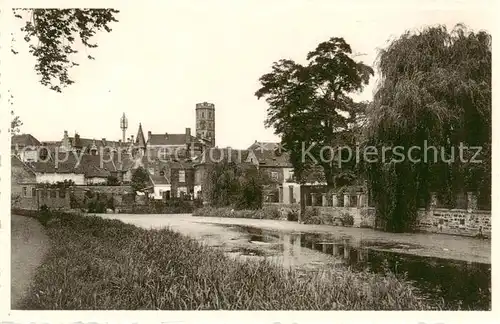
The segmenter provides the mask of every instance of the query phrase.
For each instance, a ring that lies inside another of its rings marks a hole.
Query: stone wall
[[[457,209],[449,209],[437,208],[428,210],[422,209],[418,210],[417,230],[427,232],[449,234],[467,236],[480,236],[491,237],[491,211]]]
[[[466,236],[476,236],[491,237],[491,212],[487,211],[477,210],[432,208],[427,210],[422,208],[418,210],[418,215],[415,230],[420,232],[439,233]],[[347,214],[353,217],[354,221],[353,227],[375,228],[375,209],[371,207],[354,208],[352,207],[318,207],[306,206],[306,212],[311,212],[313,208],[317,209],[321,224],[336,225],[342,225],[341,220],[345,219],[344,215]]]

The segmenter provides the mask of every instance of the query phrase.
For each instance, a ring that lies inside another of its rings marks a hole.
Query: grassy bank
[[[411,285],[392,276],[353,272],[348,269],[316,274],[300,278],[293,272],[284,270],[267,262],[242,262],[227,257],[221,252],[201,245],[195,241],[170,230],[144,230],[117,220],[106,220],[93,216],[63,215],[47,222],[47,231],[52,241],[51,250],[36,275],[33,289],[20,307],[24,309],[153,309],[180,310],[207,309],[298,310],[331,310],[428,309],[429,305],[418,299]]]

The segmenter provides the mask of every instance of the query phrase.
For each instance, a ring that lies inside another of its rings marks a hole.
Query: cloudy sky
[[[152,5],[118,7],[120,13],[111,33],[99,33],[95,39],[100,46],[96,49],[81,51],[82,57],[92,54],[96,60],[78,59],[80,66],[69,71],[76,83],[60,93],[56,93],[40,85],[33,69],[35,61],[28,53],[23,37],[17,30],[22,22],[11,24],[16,41],[13,47],[21,53],[8,59],[11,68],[6,75],[9,87],[15,96],[14,109],[23,121],[22,132],[32,134],[41,141],[60,140],[65,129],[72,135],[76,131],[83,137],[94,138],[121,139],[119,120],[124,111],[130,120],[127,135],[135,135],[140,121],[145,132],[162,133],[183,133],[186,127],[195,128],[195,104],[204,100],[216,105],[216,141],[218,146],[247,147],[256,140],[267,141],[277,140],[272,129],[265,129],[263,122],[266,116],[266,103],[254,97],[260,75],[268,72],[273,62],[286,57],[302,62],[307,53],[319,43],[333,36],[344,37],[356,52],[366,54],[357,58],[373,65],[379,48],[387,47],[387,41],[402,34],[405,30],[420,28],[427,25],[444,24],[450,28],[459,23],[464,23],[474,30],[484,29],[491,31],[493,10],[490,1],[448,1],[445,6],[439,1],[408,1],[403,8],[399,2],[293,1],[230,0],[226,1],[166,1]],[[369,86],[357,96],[360,100],[371,100],[377,75]]]

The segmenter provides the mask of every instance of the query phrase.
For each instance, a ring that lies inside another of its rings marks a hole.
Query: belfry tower
[[[213,148],[215,145],[215,105],[212,103],[202,102],[204,103],[196,103],[196,136],[202,138],[207,139],[210,143]]]
[[[125,143],[126,133],[126,131],[128,127],[128,120],[125,114],[124,112],[120,120],[120,127],[122,131],[122,143]]]

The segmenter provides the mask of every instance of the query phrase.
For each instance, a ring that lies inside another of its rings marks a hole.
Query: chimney
[[[191,129],[189,128],[185,128],[185,135],[186,139],[185,137],[186,144],[190,143],[191,141]]]
[[[131,143],[134,144],[134,135],[131,135]]]
[[[151,131],[148,131],[148,141],[147,139],[148,143],[151,141],[152,133]]]

